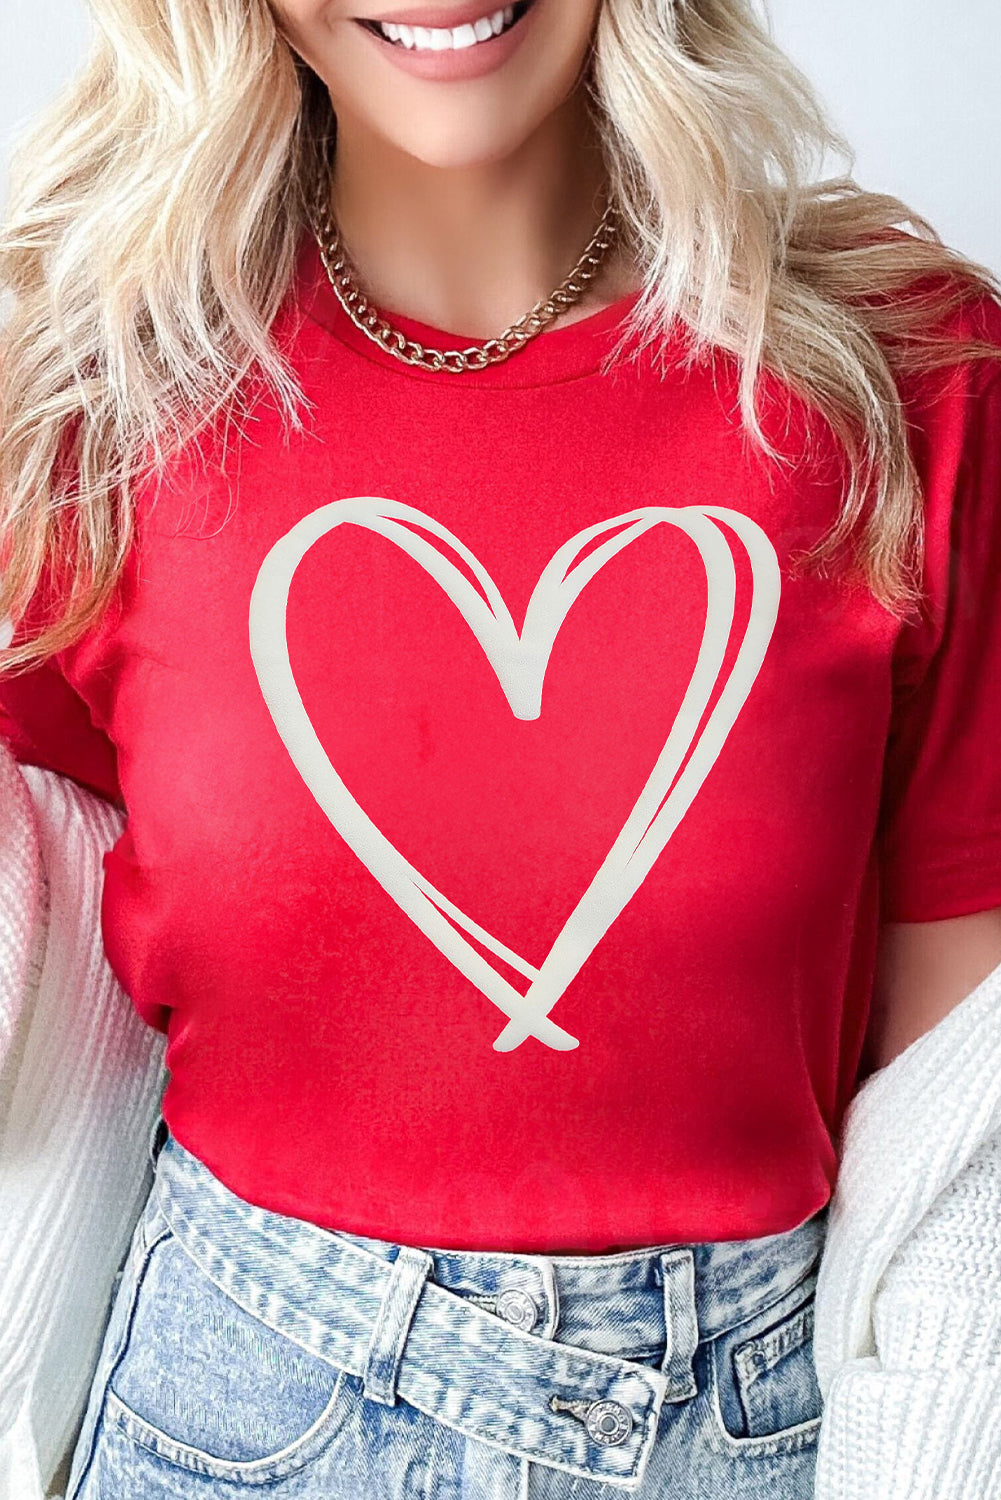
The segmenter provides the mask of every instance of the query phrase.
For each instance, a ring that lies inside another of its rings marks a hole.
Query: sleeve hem
[[[989,849],[979,848],[976,853],[958,854],[952,859],[923,864],[916,861],[895,860],[893,865],[883,865],[881,911],[883,919],[890,921],[928,921],[968,915],[1001,907],[1001,838]]]

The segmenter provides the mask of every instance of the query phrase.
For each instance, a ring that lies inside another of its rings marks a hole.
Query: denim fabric
[[[810,1500],[823,1402],[813,1365],[813,1303],[827,1210],[786,1233],[744,1240],[664,1245],[614,1254],[577,1257],[458,1251],[403,1245],[320,1227],[252,1205],[233,1193],[159,1123],[150,1144],[156,1175],[120,1275],[71,1471],[67,1500],[390,1500],[609,1500],[627,1494],[650,1500]]]

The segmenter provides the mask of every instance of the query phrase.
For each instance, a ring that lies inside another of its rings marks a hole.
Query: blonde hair
[[[291,281],[308,191],[330,156],[336,127],[327,90],[286,44],[264,0],[92,0],[98,35],[88,65],[24,140],[15,162],[11,203],[0,243],[0,283],[11,306],[0,341],[0,619],[18,619],[48,571],[61,580],[58,610],[0,662],[13,669],[69,645],[97,619],[114,588],[133,536],[132,496],[140,479],[162,473],[170,456],[221,414],[230,423],[256,388],[269,391],[292,427],[301,426],[304,394],[269,329]],[[586,80],[607,156],[609,175],[645,284],[633,317],[645,343],[679,317],[690,329],[692,355],[720,347],[740,360],[740,420],[763,453],[782,462],[761,428],[757,406],[762,373],[769,371],[826,417],[851,460],[851,478],[837,522],[805,560],[822,568],[858,529],[857,561],[875,595],[894,612],[914,602],[923,505],[895,382],[902,373],[1000,352],[989,344],[948,334],[949,314],[968,298],[1001,292],[993,273],[945,246],[930,225],[894,197],[863,191],[850,176],[811,180],[828,149],[851,154],[751,0],[603,0]]]

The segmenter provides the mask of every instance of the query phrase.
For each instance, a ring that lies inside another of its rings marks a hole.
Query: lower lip
[[[532,23],[532,19],[539,7],[540,0],[533,0],[528,10],[506,30],[490,39],[465,48],[437,51],[409,48],[380,36],[361,21],[356,22],[362,30],[389,60],[406,73],[429,80],[448,81],[469,80],[485,75],[504,64],[517,49]]]

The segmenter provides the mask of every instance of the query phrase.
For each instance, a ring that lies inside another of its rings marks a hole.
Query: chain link
[[[509,358],[544,330],[550,322],[577,302],[599,271],[618,232],[619,218],[616,206],[610,200],[583,254],[559,287],[498,336],[465,348],[444,350],[425,346],[409,338],[383,318],[363,293],[330,211],[326,179],[322,174],[310,212],[311,227],[318,244],[323,266],[341,305],[353,324],[383,349],[406,364],[434,373],[441,371],[456,373],[481,369]]]

